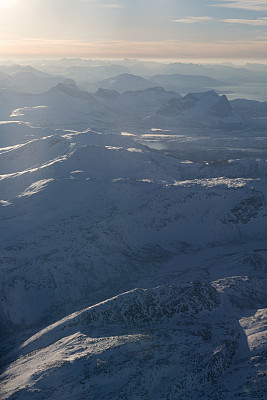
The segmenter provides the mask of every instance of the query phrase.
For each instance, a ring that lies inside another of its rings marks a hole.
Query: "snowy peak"
[[[163,106],[159,111],[158,109],[158,114],[166,116],[189,118],[193,120],[199,118],[206,118],[207,122],[211,118],[223,119],[234,115],[233,110],[226,96],[220,96],[214,91],[207,91],[209,92],[197,93],[190,93],[186,95],[180,99],[170,99],[167,105]]]
[[[98,97],[106,99],[111,99],[118,98],[120,95],[118,91],[109,89],[99,88],[95,94],[96,97]]]
[[[233,109],[230,104],[226,96],[224,95],[222,95],[217,103],[214,104],[211,108],[211,113],[217,117],[219,118],[223,118],[228,117],[233,113]]]
[[[40,71],[35,68],[31,67],[33,66],[27,65],[29,66],[21,67],[16,71],[14,71],[11,75],[16,76],[20,76],[22,77],[27,75],[25,74],[29,74],[29,75],[38,77],[43,78],[47,78],[52,77],[50,74]]]
[[[189,93],[183,97],[185,98],[183,99],[190,99],[196,101],[202,100],[206,98],[206,99],[212,97],[210,98],[218,99],[219,97],[219,96],[214,90],[210,90],[210,91],[194,93]]]
[[[58,83],[55,87],[51,88],[49,92],[52,93],[60,92],[72,97],[76,98],[87,99],[93,99],[93,96],[91,95],[87,92],[79,89],[74,82],[75,81],[69,80],[69,82],[67,83]]]

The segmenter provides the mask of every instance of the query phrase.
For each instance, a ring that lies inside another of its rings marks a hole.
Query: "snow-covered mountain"
[[[267,118],[267,102],[262,102],[254,100],[240,99],[236,99],[231,101],[231,104],[234,110],[241,114],[248,116],[252,118]]]
[[[144,129],[159,127],[165,129],[178,126],[189,127],[196,126],[221,128],[219,127],[235,128],[251,126],[251,121],[233,110],[225,95],[221,96],[213,91],[189,94],[183,97],[176,92],[168,91],[160,87],[155,87],[142,90],[128,91],[121,94],[114,90],[104,89],[99,89],[95,94],[91,94],[78,88],[73,82],[66,84],[60,83],[49,91],[38,95],[28,94],[18,96],[14,93],[2,91],[4,108],[2,112],[5,119],[20,120],[39,126],[84,130],[88,127],[95,129],[109,128],[114,131],[130,129],[134,126]],[[16,104],[11,113],[9,104]]]
[[[100,126],[116,120],[116,116],[104,106],[99,103],[96,98],[85,91],[78,89],[75,83],[71,82],[67,84],[60,83],[56,86],[52,88],[47,92],[40,94],[27,94],[12,92],[2,91],[2,95],[0,99],[3,105],[2,118],[6,120],[25,121],[37,126],[57,128],[77,128],[84,129],[88,127]],[[13,104],[12,108],[9,104]]]
[[[72,82],[72,80],[60,77],[50,75],[47,73],[38,70],[30,66],[21,67],[19,66],[16,68],[12,67],[0,68],[0,89],[7,88],[15,90],[20,92],[33,93],[37,93],[35,94],[46,92],[59,83],[67,83]]]
[[[161,86],[168,90],[174,90],[184,94],[191,92],[206,91],[212,89],[216,89],[219,93],[227,95],[228,99],[245,98],[261,101],[266,101],[266,85],[267,80],[266,76],[266,66],[263,64],[248,64],[244,66],[230,65],[204,64],[206,65],[179,62],[167,63],[153,61],[135,60],[130,59],[122,60],[111,60],[67,59],[66,58],[59,60],[36,60],[29,62],[36,69],[53,75],[75,80],[80,87],[91,92],[97,91],[100,86],[94,85],[98,82],[124,74],[137,75],[155,83],[153,86]],[[0,65],[0,71],[5,72],[17,72],[21,66],[15,65],[11,62],[5,62],[6,65]],[[166,83],[170,79],[172,81],[171,75],[177,75],[180,82],[177,88],[177,80],[173,81],[174,86],[170,86]],[[158,75],[162,76],[166,82],[157,82],[153,81],[153,77]],[[29,61],[24,62],[22,60],[23,67],[28,67]],[[179,78],[182,74],[183,78]]]
[[[143,121],[145,123],[148,118],[153,115],[162,107],[167,103],[172,100],[180,99],[181,97],[178,93],[164,90],[162,87],[154,87],[152,88],[148,88],[143,90],[127,91],[121,94],[117,92],[105,89],[100,89],[96,92],[95,96],[99,102],[123,117],[127,121],[131,121],[137,124]]]
[[[94,91],[100,88],[106,89],[115,90],[121,93],[128,91],[142,90],[153,87],[158,86],[158,84],[152,81],[137,75],[126,73],[122,74],[89,84],[82,84],[90,91]]]
[[[183,124],[195,123],[206,124],[218,124],[231,123],[242,124],[242,117],[236,113],[234,111],[225,95],[220,96],[214,91],[207,91],[209,92],[197,93],[189,93],[181,99],[172,99],[165,105],[157,111],[158,116],[180,118]]]
[[[38,393],[39,398],[60,399],[69,394],[75,399],[88,396],[93,399],[113,398],[136,399],[158,399],[170,396],[201,392],[205,386],[203,382],[211,381],[222,374],[229,364],[236,350],[240,333],[237,325],[232,321],[226,321],[222,330],[217,323],[210,325],[211,320],[216,321],[221,312],[216,309],[220,303],[219,293],[211,285],[196,283],[180,286],[162,286],[151,289],[136,289],[71,315],[38,333],[22,345],[20,358],[9,367],[3,377],[13,376],[3,386],[4,399],[16,394],[20,398],[33,398]],[[216,349],[212,351],[211,336],[216,336]],[[32,394],[27,390],[31,379]],[[62,382],[55,387],[56,380]],[[15,390],[18,385],[21,391]],[[187,363],[189,355],[191,363]]]
[[[152,400],[168,399],[229,400],[245,397],[263,399],[266,388],[265,373],[266,343],[267,193],[267,162],[264,150],[266,132],[252,129],[251,121],[236,112],[233,103],[213,91],[183,95],[157,87],[123,92],[103,88],[92,94],[80,89],[73,82],[61,83],[41,94],[27,94],[4,88],[0,92],[0,219],[1,226],[0,331],[1,399],[39,399]],[[151,148],[153,144],[168,143],[168,152]],[[180,157],[184,147],[199,157]],[[233,150],[243,152],[243,158],[232,158]],[[221,156],[208,162],[208,152]]]
[[[226,84],[215,79],[213,79],[206,76],[198,75],[172,74],[164,75],[149,75],[146,77],[139,76],[134,74],[124,73],[102,80],[93,82],[91,81],[84,81],[78,80],[80,86],[91,92],[97,91],[99,88],[115,90],[123,94],[125,91],[142,90],[158,86],[162,87],[166,90],[175,91],[185,94],[191,91],[205,91],[219,87],[221,89]]]
[[[261,343],[267,314],[262,310],[252,316],[242,319],[239,325],[225,314],[220,304],[219,293],[214,287],[197,282],[178,287],[172,286],[163,286],[146,290],[136,289],[71,315],[41,331],[22,344],[19,359],[11,364],[4,374],[3,398],[12,398],[12,395],[19,399],[38,398],[62,399],[70,395],[73,400],[88,396],[93,399],[150,399],[177,398],[230,398],[234,395],[240,397],[245,393],[244,386],[256,398],[263,398],[265,392],[261,375],[255,376],[255,362],[260,367],[264,355]],[[243,358],[237,355],[240,343],[243,348]],[[242,327],[247,334],[249,345],[242,335]],[[234,359],[235,368],[229,367]],[[250,350],[254,353],[254,357],[249,357]],[[222,381],[226,375],[226,384]]]
[[[101,135],[87,131],[83,133],[66,132],[29,141],[25,144],[2,150],[1,159],[1,202],[7,206],[2,208],[2,220],[5,225],[5,237],[2,241],[4,260],[12,254],[12,270],[4,274],[8,277],[3,286],[9,285],[17,275],[16,264],[28,289],[20,289],[20,297],[24,291],[23,307],[17,311],[17,298],[12,296],[16,291],[8,290],[8,299],[2,312],[3,318],[16,324],[37,322],[38,316],[49,312],[54,303],[67,306],[67,297],[72,304],[83,296],[85,302],[91,299],[92,291],[99,291],[103,284],[116,287],[116,278],[120,275],[119,286],[121,291],[123,279],[130,280],[137,274],[148,274],[144,265],[151,265],[174,256],[183,242],[187,246],[199,249],[208,245],[263,239],[266,232],[265,213],[265,181],[258,182],[259,170],[264,178],[267,164],[254,161],[255,169],[250,167],[246,173],[242,162],[228,163],[204,168],[197,164],[187,164],[150,151],[127,138],[116,135]],[[47,268],[51,268],[51,275],[43,279],[52,279],[50,286],[42,285],[42,275],[47,273]],[[58,289],[57,278],[70,289],[65,293]],[[42,299],[46,295],[51,292],[46,302],[37,302],[37,298]],[[26,243],[17,251],[16,241]],[[77,242],[84,251],[76,253]],[[36,314],[30,310],[36,303]],[[160,211],[166,207],[164,219]],[[36,269],[36,275],[31,272],[34,264]],[[130,273],[129,266],[136,264]],[[201,225],[205,214],[205,226]],[[8,245],[12,239],[13,243],[10,249]],[[157,253],[158,262],[153,257]]]

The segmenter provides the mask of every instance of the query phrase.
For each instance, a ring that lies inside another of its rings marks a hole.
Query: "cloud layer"
[[[254,19],[237,18],[227,19],[211,18],[213,17],[207,16],[198,17],[192,16],[188,16],[188,17],[177,19],[171,20],[174,22],[181,23],[194,24],[198,23],[217,22],[236,24],[239,24],[255,26],[267,26],[267,17],[265,17]]]
[[[221,21],[223,22],[237,24],[242,24],[256,26],[267,26],[267,17],[262,17],[264,18],[252,19],[227,19]]]
[[[211,17],[207,16],[198,17],[190,16],[189,17],[178,19],[172,20],[173,22],[182,23],[204,23],[209,21],[213,21],[215,20]]]
[[[220,1],[222,0],[217,0],[219,4],[216,4],[212,5],[215,6],[227,8],[234,8],[246,10],[257,11],[267,11],[267,2],[263,0],[228,0]]]
[[[2,41],[0,45],[0,54],[7,56],[13,55],[20,56],[44,56],[55,57],[72,56],[90,58],[120,58],[124,57],[151,58],[168,58],[172,59],[176,58],[221,59],[266,59],[267,38],[259,41],[225,41],[209,43],[203,42],[187,42],[174,40],[166,41],[134,42],[136,41],[113,41],[91,42],[72,40],[48,40],[44,39],[32,40]]]

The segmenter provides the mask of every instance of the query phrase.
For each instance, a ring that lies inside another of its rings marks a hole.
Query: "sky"
[[[0,0],[0,58],[32,57],[47,58],[75,57],[92,58],[115,58],[188,59],[216,59],[228,61],[241,60],[249,61],[260,60],[267,62],[267,0]]]

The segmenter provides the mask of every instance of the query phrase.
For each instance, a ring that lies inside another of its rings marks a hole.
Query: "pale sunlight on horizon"
[[[196,60],[200,59],[237,60],[267,60],[267,2],[259,0],[236,1],[222,0],[204,0],[200,2],[196,0],[189,0],[185,2],[181,0],[150,0],[142,1],[118,0],[113,2],[105,0],[0,0],[0,58],[20,58],[27,57],[40,58],[59,57],[112,58],[189,59]]]

